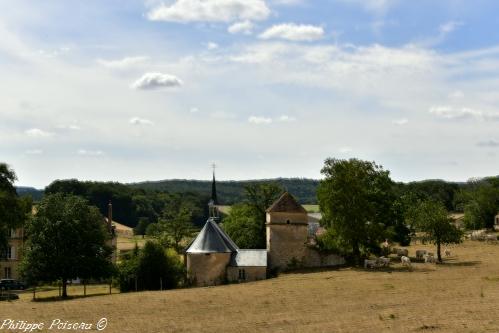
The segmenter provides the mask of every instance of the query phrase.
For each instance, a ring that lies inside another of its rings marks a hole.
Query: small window
[[[285,222],[288,224],[290,224],[290,220],[289,219]]]
[[[244,269],[239,269],[239,280],[246,280],[246,276],[245,271]]]
[[[6,279],[10,279],[11,277],[11,268],[9,267],[5,267],[4,270],[4,278]]]
[[[205,256],[210,256],[210,253],[205,253]]]

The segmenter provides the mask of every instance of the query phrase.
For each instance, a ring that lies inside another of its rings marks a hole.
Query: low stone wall
[[[326,255],[322,254],[314,248],[307,248],[305,256],[303,260],[303,266],[311,268],[320,267],[328,267],[337,266],[345,264],[345,259],[339,255],[333,254]]]

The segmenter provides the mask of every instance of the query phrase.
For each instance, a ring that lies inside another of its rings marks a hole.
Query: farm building
[[[219,227],[214,218],[209,218],[202,230],[186,249],[185,258],[188,277],[195,285],[202,286],[215,285],[227,282],[244,282],[265,279],[268,269],[277,270],[284,270],[297,267],[320,267],[340,265],[345,262],[342,257],[335,255],[324,255],[318,252],[315,247],[315,236],[322,231],[316,220],[309,219],[307,212],[296,200],[293,196],[286,192],[266,211],[266,229],[267,249],[239,249],[226,233]]]

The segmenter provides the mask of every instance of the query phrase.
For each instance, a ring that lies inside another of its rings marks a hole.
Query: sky
[[[131,182],[166,179],[210,179],[212,162],[217,164],[217,179],[253,179],[283,177],[319,178],[325,158],[358,158],[382,164],[396,181],[439,179],[458,181],[498,174],[499,158],[499,3],[494,0],[178,0],[162,1],[148,0],[24,1],[0,1],[0,161],[8,163],[18,175],[17,185],[42,188],[57,179],[77,178],[83,180]]]

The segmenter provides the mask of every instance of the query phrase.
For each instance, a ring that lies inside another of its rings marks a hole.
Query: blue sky
[[[404,1],[400,0],[201,0],[141,1],[123,0],[70,2],[66,1],[26,1],[0,2],[0,157],[18,172],[18,184],[42,187],[57,179],[72,178],[129,182],[175,178],[209,179],[211,163],[217,162],[219,179],[241,179],[283,177],[318,177],[325,157],[350,158],[373,160],[390,170],[395,180],[406,181],[435,178],[459,181],[498,174],[499,156],[499,38],[498,3],[491,0]]]

